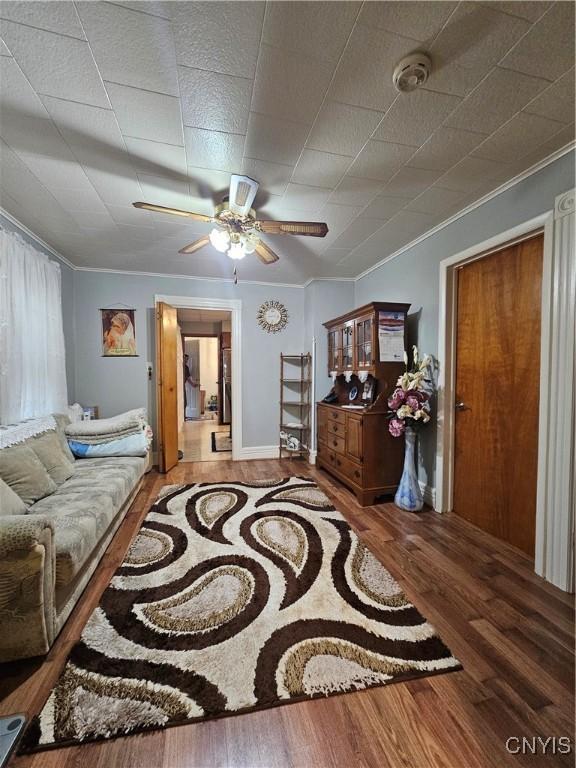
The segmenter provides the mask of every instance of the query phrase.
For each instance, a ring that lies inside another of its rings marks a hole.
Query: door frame
[[[232,460],[240,460],[242,450],[242,374],[241,335],[242,301],[237,299],[226,299],[163,295],[155,295],[155,306],[160,302],[168,303],[177,309],[225,310],[231,312],[232,375]]]
[[[573,531],[574,521],[570,503],[563,510],[549,503],[549,485],[560,480],[568,487],[570,483],[567,477],[552,476],[554,463],[552,454],[555,447],[554,434],[563,417],[550,407],[550,398],[555,397],[550,385],[551,349],[562,332],[566,333],[566,325],[561,330],[555,307],[561,257],[556,252],[560,246],[555,245],[555,211],[551,210],[445,259],[440,262],[438,357],[440,362],[437,387],[438,397],[436,468],[436,495],[434,507],[437,512],[452,511],[453,500],[454,462],[456,314],[457,284],[455,277],[458,267],[540,233],[544,233],[541,315],[540,378],[535,559],[535,572],[566,591],[573,589],[573,554],[571,536],[558,533]],[[558,561],[563,564],[563,572],[559,572]],[[556,210],[558,205],[563,195],[556,199]],[[567,367],[573,364],[567,360]]]

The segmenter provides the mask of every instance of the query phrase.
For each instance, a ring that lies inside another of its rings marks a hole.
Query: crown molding
[[[365,277],[386,263],[391,261],[412,248],[487,202],[515,186],[527,178],[543,169],[563,156],[574,150],[576,146],[576,141],[572,141],[563,147],[511,179],[507,181],[468,206],[421,235],[359,274],[354,280],[357,281]]]
[[[355,277],[312,277],[307,280],[303,285],[298,287],[308,287],[311,283],[319,281],[327,281],[332,282],[336,281],[341,282],[355,282],[357,278]]]
[[[136,271],[91,267],[80,267],[76,266],[74,269],[80,272],[87,272],[106,273],[123,275],[153,277],[158,278],[171,278],[181,280],[186,280],[234,284],[234,278],[204,277],[170,273],[159,273],[143,271]],[[302,288],[303,284],[294,284],[274,282],[244,280],[238,279],[237,284],[248,285],[257,285],[271,287],[298,288]]]
[[[74,270],[78,269],[75,265],[54,248],[36,234],[10,213],[0,206],[0,215],[1,215],[8,220],[45,249],[47,251],[67,266]]]

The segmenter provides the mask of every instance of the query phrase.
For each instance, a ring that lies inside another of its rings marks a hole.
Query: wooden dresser
[[[335,476],[352,490],[362,506],[373,504],[378,496],[394,494],[402,474],[404,441],[391,436],[388,431],[387,402],[398,377],[404,370],[403,360],[389,360],[395,346],[378,333],[379,323],[383,329],[390,316],[397,323],[396,348],[401,358],[405,343],[406,317],[409,305],[374,302],[324,324],[328,332],[328,371],[336,373],[335,391],[336,402],[329,404],[320,401],[317,405],[317,465]],[[365,378],[376,394],[369,402],[362,399]],[[351,409],[345,405],[363,406]]]

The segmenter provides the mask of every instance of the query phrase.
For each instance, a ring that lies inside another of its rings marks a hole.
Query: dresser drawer
[[[331,424],[335,422],[340,424],[345,425],[346,415],[344,411],[333,409],[327,409],[327,416],[328,424]]]
[[[341,454],[345,454],[345,439],[332,434],[328,434],[325,439],[325,443],[329,449]]]
[[[361,466],[347,459],[329,446],[322,442],[318,442],[317,447],[318,455],[324,463],[331,467],[338,473],[347,478],[356,485],[362,486],[363,471]]]
[[[325,434],[327,435],[327,439],[335,436],[343,438],[345,437],[346,431],[345,423],[341,422],[332,420],[325,423]]]

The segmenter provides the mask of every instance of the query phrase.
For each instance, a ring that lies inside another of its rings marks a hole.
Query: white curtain
[[[64,411],[67,404],[64,337],[62,316],[60,267],[15,233],[0,229],[0,424],[9,424],[25,419]]]

